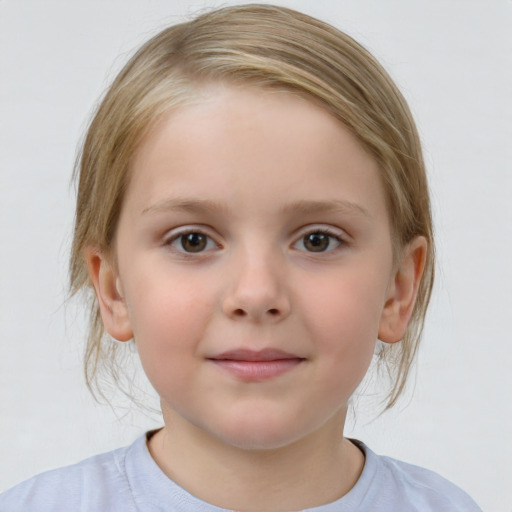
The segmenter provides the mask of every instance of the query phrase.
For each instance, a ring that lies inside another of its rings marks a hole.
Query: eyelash
[[[165,245],[172,247],[179,253],[185,256],[199,255],[212,250],[212,249],[221,247],[218,243],[214,241],[212,237],[199,228],[193,229],[194,228],[175,233],[165,240]],[[310,229],[302,233],[300,237],[292,244],[292,248],[296,248],[297,244],[302,243],[304,249],[298,249],[309,254],[332,252],[340,247],[348,243],[338,232],[323,227]],[[327,237],[327,246],[323,249],[317,251],[313,250],[307,250],[304,245],[306,237],[312,235],[323,235]],[[206,245],[201,249],[197,251],[187,251],[183,245],[186,235],[198,235],[205,238]],[[333,239],[337,243],[336,247],[330,248]],[[181,242],[180,249],[174,245]],[[207,247],[213,243],[214,247]]]

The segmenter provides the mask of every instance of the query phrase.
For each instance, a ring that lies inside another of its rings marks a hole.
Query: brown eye
[[[303,238],[304,247],[309,251],[314,252],[322,252],[326,250],[329,246],[330,242],[330,236],[324,233],[317,232],[315,233],[311,233],[307,235]]]
[[[193,232],[182,235],[179,237],[181,248],[186,252],[195,253],[203,251],[207,247],[208,241],[208,237],[201,233]]]
[[[175,235],[164,241],[166,246],[170,246],[175,251],[184,254],[189,254],[189,255],[209,252],[213,250],[220,249],[220,246],[208,235],[201,231],[190,230],[190,231],[181,230],[181,232],[174,233]]]
[[[294,248],[298,249],[302,251],[318,253],[331,251],[339,247],[343,244],[343,240],[337,235],[322,231],[312,231],[302,237],[294,244]]]

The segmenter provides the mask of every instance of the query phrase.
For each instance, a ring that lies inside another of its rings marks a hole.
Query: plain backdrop
[[[361,400],[356,419],[349,422],[345,434],[365,440],[375,451],[431,468],[466,489],[487,512],[512,512],[512,354],[510,328],[512,312],[512,4],[509,0],[350,0],[315,1],[281,0],[279,4],[302,10],[336,25],[363,43],[380,59],[404,92],[415,115],[424,144],[432,192],[438,247],[438,278],[417,367],[407,399],[394,410],[375,419],[373,400]],[[130,443],[145,430],[160,426],[160,417],[129,408],[121,397],[114,398],[115,410],[95,403],[86,390],[80,367],[86,327],[80,304],[66,302],[67,266],[74,198],[70,182],[76,149],[96,100],[135,48],[166,25],[180,21],[205,8],[222,5],[215,1],[142,0],[74,1],[2,0],[0,8],[0,490],[40,472]]]

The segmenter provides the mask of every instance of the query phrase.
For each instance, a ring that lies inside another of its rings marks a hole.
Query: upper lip
[[[231,360],[240,361],[261,362],[278,360],[289,359],[304,359],[296,354],[289,353],[279,349],[272,348],[268,348],[261,350],[241,349],[230,350],[216,355],[209,358],[215,360]]]

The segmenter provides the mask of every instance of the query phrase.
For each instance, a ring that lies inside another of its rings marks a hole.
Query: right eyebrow
[[[198,213],[200,214],[216,212],[223,212],[228,209],[220,203],[211,200],[190,198],[182,197],[184,198],[177,198],[165,199],[147,207],[142,210],[142,215],[144,215],[169,211],[180,211],[188,213]]]

